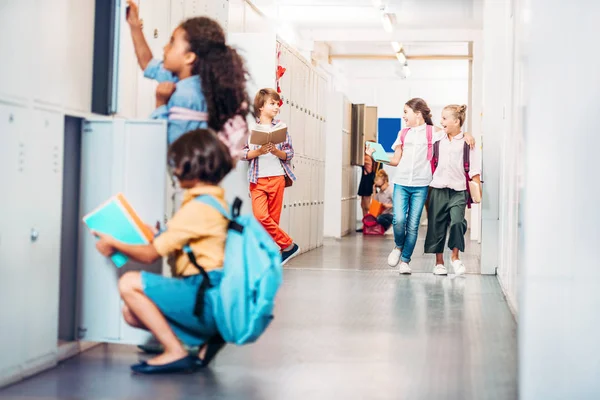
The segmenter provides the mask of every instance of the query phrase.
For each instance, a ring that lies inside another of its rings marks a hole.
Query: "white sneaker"
[[[462,261],[460,260],[456,260],[452,262],[452,263],[454,270],[456,276],[460,276],[465,274],[466,273],[466,269]]]
[[[400,261],[401,255],[401,250],[396,247],[391,251],[391,252],[388,257],[388,265],[391,267],[396,267]]]
[[[399,269],[399,273],[402,274],[408,275],[412,273],[412,271],[408,264],[404,262],[403,261],[400,265]]]
[[[448,275],[448,272],[446,267],[442,264],[438,264],[434,267],[433,274],[436,275]]]

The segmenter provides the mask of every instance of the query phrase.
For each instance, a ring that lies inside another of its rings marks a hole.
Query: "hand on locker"
[[[143,27],[143,21],[139,17],[139,9],[137,4],[132,0],[128,0],[127,3],[126,19],[128,24],[133,28],[137,28],[142,29]]]
[[[157,108],[163,105],[167,104],[170,98],[176,89],[176,84],[172,82],[162,82],[158,84],[156,91],[156,106]]]

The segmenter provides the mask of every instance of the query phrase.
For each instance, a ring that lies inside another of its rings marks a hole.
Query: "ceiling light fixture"
[[[391,41],[391,45],[395,53],[397,53],[401,51],[403,47],[402,44],[396,41],[392,42]]]
[[[401,64],[405,64],[407,60],[405,54],[402,52],[398,52],[397,54],[396,52],[396,57]]]

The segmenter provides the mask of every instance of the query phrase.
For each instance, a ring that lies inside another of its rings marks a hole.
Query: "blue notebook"
[[[367,142],[367,146],[375,149],[375,152],[372,154],[372,158],[377,162],[389,163],[390,159],[387,153],[384,149],[382,145],[379,143]]]
[[[123,195],[120,193],[110,199],[95,210],[86,215],[83,220],[90,230],[109,235],[122,242],[134,245],[143,245],[152,242],[153,235],[149,228],[144,224],[127,201]],[[123,254],[117,252],[110,257],[115,266],[119,268],[127,263],[128,257]]]

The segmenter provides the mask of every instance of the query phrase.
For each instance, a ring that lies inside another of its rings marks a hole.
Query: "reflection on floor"
[[[422,256],[416,256],[412,268],[429,272],[400,276],[384,263],[392,244],[389,238],[366,238],[354,236],[338,241],[328,241],[325,248],[305,254],[292,261],[286,269],[284,285],[280,293],[274,322],[267,332],[256,344],[239,348],[234,346],[226,347],[209,370],[190,375],[160,376],[138,376],[129,374],[128,366],[142,357],[133,346],[102,345],[60,364],[57,368],[0,391],[0,399],[254,399],[259,400],[282,399],[421,399],[426,400],[517,399],[517,354],[516,325],[494,276],[436,277],[431,274],[430,263]]]

